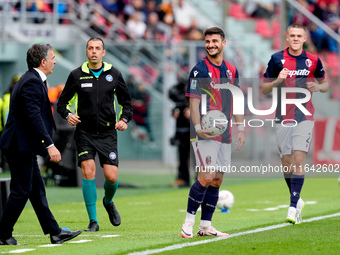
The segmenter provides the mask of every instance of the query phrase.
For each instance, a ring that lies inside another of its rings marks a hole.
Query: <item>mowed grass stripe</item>
[[[230,236],[226,237],[218,237],[210,239],[206,239],[204,240],[187,243],[173,245],[158,249],[148,250],[137,252],[128,253],[128,255],[145,255],[154,254],[181,249],[187,247],[200,245],[219,241],[235,237],[241,236],[258,233],[266,231],[268,231],[285,227],[290,226],[292,225],[288,223],[281,223],[283,224],[278,224],[274,225],[246,231],[241,232],[232,234]],[[310,222],[317,221],[329,218],[338,217],[340,216],[340,213],[335,213],[333,214],[315,217],[308,219],[304,220],[304,223]]]

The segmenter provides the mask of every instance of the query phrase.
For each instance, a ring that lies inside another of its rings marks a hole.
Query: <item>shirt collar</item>
[[[36,70],[41,78],[43,82],[47,79],[47,77],[42,71],[37,68],[34,68],[34,70]]]

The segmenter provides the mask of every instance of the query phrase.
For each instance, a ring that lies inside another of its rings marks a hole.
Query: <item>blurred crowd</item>
[[[42,23],[46,22],[48,14],[56,12],[58,15],[59,23],[64,24],[69,24],[73,22],[83,23],[85,32],[92,36],[100,36],[107,39],[117,40],[121,41],[138,39],[162,41],[202,40],[202,29],[197,26],[197,18],[193,13],[191,7],[186,0],[86,0],[69,0],[59,1],[56,11],[54,11],[54,4],[52,0],[26,0],[24,8],[34,23]],[[288,24],[295,22],[304,24],[310,30],[310,37],[309,52],[316,52],[326,50],[333,52],[338,52],[338,46],[335,40],[331,38],[319,27],[312,22],[301,13],[288,4],[287,5]],[[269,25],[273,31],[267,36],[275,36],[275,27],[279,22],[278,17],[281,0],[228,0],[230,4],[240,4],[243,9],[243,15],[254,18],[271,20],[272,24]],[[340,0],[297,0],[297,2],[312,13],[338,34],[340,29],[339,6]],[[23,7],[22,1],[9,1],[11,6],[14,16],[18,18]],[[232,9],[229,14],[232,16],[236,9]]]
[[[119,40],[121,41],[138,39],[164,41],[173,40],[202,40],[202,31],[198,28],[196,18],[192,15],[192,11],[185,0],[171,0],[167,1],[157,0],[73,0],[65,0],[59,2],[56,10],[60,24],[69,24],[73,22],[82,22],[84,25],[84,31],[93,36],[100,36],[107,39]],[[24,7],[33,23],[42,23],[46,22],[48,15],[53,13],[54,8],[52,0],[27,0]],[[23,7],[21,5],[22,1],[10,1],[11,7],[18,20],[18,18]]]

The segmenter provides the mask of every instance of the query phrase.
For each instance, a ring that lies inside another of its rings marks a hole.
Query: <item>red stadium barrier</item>
[[[314,164],[340,164],[340,118],[326,118],[324,119],[319,119],[315,120],[314,135],[314,145],[313,158]]]

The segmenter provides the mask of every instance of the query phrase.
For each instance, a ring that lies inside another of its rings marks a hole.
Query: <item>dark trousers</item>
[[[178,175],[178,179],[182,179],[185,183],[190,184],[189,162],[190,156],[190,146],[191,146],[189,138],[185,139],[181,139],[178,147],[179,157]]]
[[[37,161],[36,155],[11,149],[12,150],[3,150],[5,156],[9,165],[11,174],[10,195],[5,205],[2,217],[0,221],[0,239],[7,239],[12,236],[13,228],[25,206],[28,200],[29,199],[34,209],[44,233],[45,234],[51,233],[52,235],[60,233],[60,229],[49,208],[46,196],[45,188],[43,180],[41,176]]]

